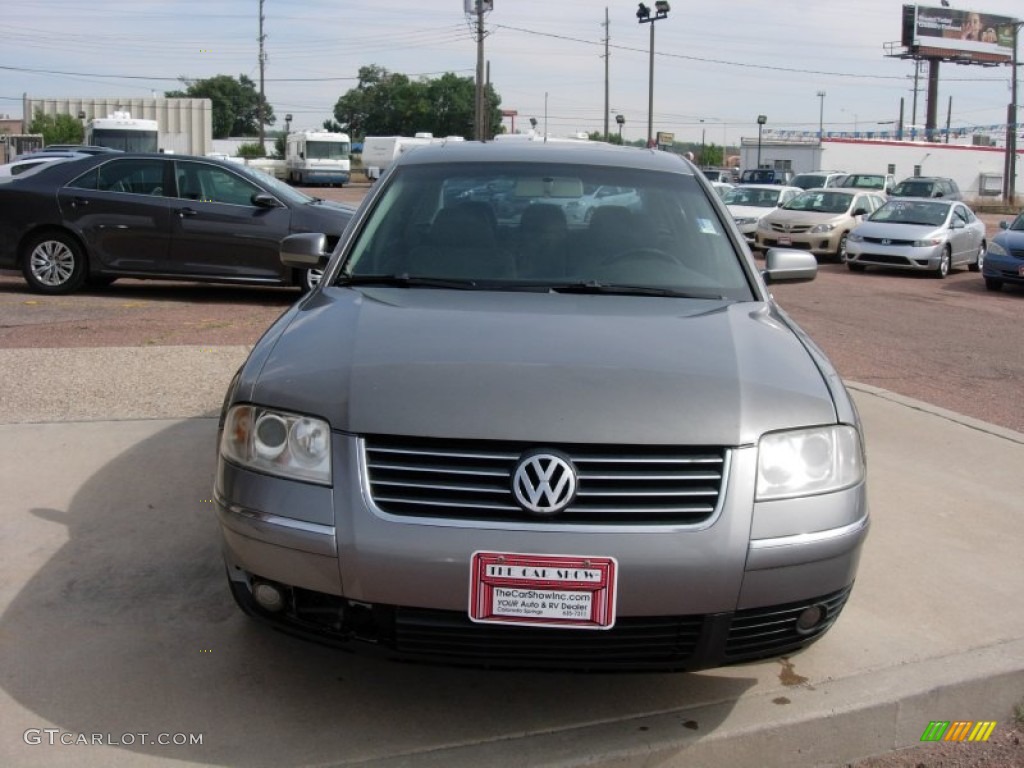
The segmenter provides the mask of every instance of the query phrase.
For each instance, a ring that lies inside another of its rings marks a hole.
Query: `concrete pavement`
[[[345,654],[274,633],[245,619],[232,603],[221,573],[216,528],[210,503],[217,410],[229,379],[247,351],[244,347],[0,351],[0,764],[7,766],[443,766],[840,766],[853,759],[916,743],[930,720],[1010,720],[1013,705],[1024,700],[1024,469],[1024,435],[972,420],[873,388],[851,385],[867,431],[873,524],[851,600],[833,630],[809,651],[789,659],[685,675],[585,675],[496,672],[403,665]]]

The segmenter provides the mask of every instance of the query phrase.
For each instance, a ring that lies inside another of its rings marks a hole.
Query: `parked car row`
[[[332,244],[339,238],[353,212],[353,207],[307,196],[271,176],[238,164],[190,156],[151,154],[101,153],[55,160],[21,175],[0,179],[0,268],[20,270],[33,291],[51,294],[69,293],[85,285],[102,286],[122,277],[208,281],[310,287],[319,279],[319,270],[297,270],[285,267],[279,257],[279,242],[288,234],[311,231],[324,232]]]

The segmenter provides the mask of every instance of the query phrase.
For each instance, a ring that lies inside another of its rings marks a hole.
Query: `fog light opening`
[[[806,635],[811,634],[818,630],[823,625],[827,618],[828,613],[826,607],[821,604],[816,604],[808,607],[801,612],[796,621],[796,632],[801,635]]]
[[[254,581],[252,585],[252,596],[260,607],[269,612],[277,613],[283,610],[285,606],[285,596],[282,590],[278,585],[262,581]]]

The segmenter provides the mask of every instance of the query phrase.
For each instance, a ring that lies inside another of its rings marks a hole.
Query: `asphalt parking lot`
[[[853,275],[831,264],[810,284],[779,287],[779,301],[816,338],[852,385],[868,436],[873,522],[853,598],[831,634],[798,657],[688,675],[584,675],[513,673],[404,665],[351,656],[275,634],[248,621],[235,608],[224,584],[210,504],[217,409],[229,377],[261,330],[298,295],[291,291],[119,282],[107,290],[53,300],[28,294],[17,277],[0,277],[0,534],[0,635],[6,663],[0,669],[0,764],[24,766],[214,765],[219,766],[572,766],[835,765],[918,741],[928,721],[941,719],[1010,721],[1013,705],[1024,699],[1024,615],[1017,609],[1024,586],[1018,546],[1024,535],[1024,461],[1022,291],[987,294],[966,271],[941,282],[894,274]]]

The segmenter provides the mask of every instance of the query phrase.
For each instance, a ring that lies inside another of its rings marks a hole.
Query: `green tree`
[[[713,143],[706,145],[703,150],[703,157],[700,164],[704,166],[708,166],[719,167],[724,165],[724,153],[723,148]]]
[[[265,148],[262,148],[257,141],[252,143],[244,143],[240,145],[237,150],[236,156],[244,158],[257,158],[266,156]]]
[[[418,132],[429,132],[437,136],[460,135],[470,139],[474,134],[475,94],[475,80],[448,73],[436,79],[412,80],[404,74],[394,73],[375,65],[360,68],[358,84],[339,98],[334,109],[335,119],[355,137],[370,135],[412,135]],[[488,130],[492,136],[501,130],[500,98],[492,87],[488,86],[486,93]]]
[[[180,78],[188,86],[185,91],[171,91],[164,94],[169,98],[210,98],[212,105],[212,126],[214,138],[226,138],[230,136],[259,136],[259,118],[260,95],[253,81],[243,74],[236,79],[227,75],[218,75],[211,78],[193,81]],[[263,100],[263,121],[265,125],[273,125],[276,119],[271,106]]]
[[[68,114],[50,115],[45,115],[41,111],[37,111],[27,132],[34,134],[42,134],[44,145],[57,144],[80,144],[84,138],[84,129],[80,121]]]

